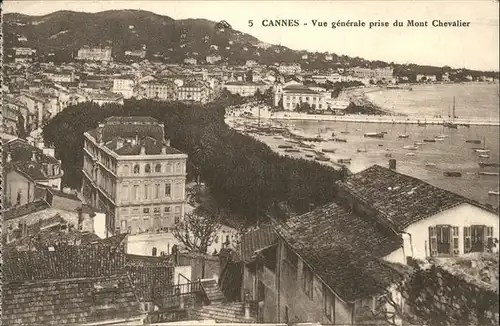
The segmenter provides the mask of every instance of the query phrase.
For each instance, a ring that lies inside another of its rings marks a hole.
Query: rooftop
[[[277,236],[272,226],[266,226],[260,228],[256,230],[250,231],[242,235],[241,239],[240,248],[240,252],[241,258],[243,262],[248,263],[252,261],[254,256],[255,252],[266,248],[274,244],[277,240]]]
[[[45,280],[19,284],[13,283],[4,284],[2,294],[4,299],[2,319],[5,324],[12,325],[73,325],[117,319],[139,318],[143,315],[139,302],[133,291],[132,285],[126,274],[121,275],[89,278],[79,278],[56,280]]]
[[[346,179],[341,185],[354,195],[360,198],[384,215],[394,226],[397,230],[402,230],[413,223],[463,203],[469,203],[487,209],[479,203],[449,191],[437,187],[418,179],[375,164],[374,166],[353,175]]]
[[[40,211],[44,210],[50,207],[49,203],[46,202],[45,199],[40,199],[35,201],[34,201],[21,206],[18,206],[10,209],[3,212],[3,216],[4,220],[8,220],[23,216],[29,214]]]
[[[395,235],[381,228],[374,222],[368,219],[364,219],[348,212],[336,204],[332,203],[316,209],[303,215],[290,218],[286,223],[276,225],[277,232],[284,240],[311,268],[319,277],[343,299],[350,302],[380,293],[381,289],[389,285],[398,274],[390,267],[380,260],[402,246],[402,240]]]
[[[140,155],[141,149],[144,145],[146,155],[160,155],[162,152],[162,148],[165,147],[167,156],[169,154],[182,154],[182,152],[155,139],[150,137],[144,137],[138,144],[130,143],[123,143],[124,146],[118,147],[118,139],[114,139],[105,144],[105,146],[119,155]]]

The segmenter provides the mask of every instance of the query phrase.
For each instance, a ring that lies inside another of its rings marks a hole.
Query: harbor
[[[386,166],[391,158],[396,160],[399,171],[424,180],[430,183],[496,207],[498,206],[498,198],[497,194],[499,186],[498,175],[499,167],[498,138],[499,128],[495,126],[477,126],[449,128],[442,124],[433,125],[372,123],[344,121],[279,120],[246,118],[238,117],[228,117],[225,122],[234,129],[253,137],[266,144],[280,155],[293,158],[312,160],[336,169],[344,168],[353,173],[359,172],[374,164]]]

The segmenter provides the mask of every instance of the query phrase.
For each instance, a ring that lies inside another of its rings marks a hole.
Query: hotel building
[[[84,47],[78,50],[77,58],[75,58],[79,60],[98,61],[112,61],[112,48],[108,46],[102,47],[94,47],[84,46]]]
[[[133,234],[163,230],[173,227],[184,216],[186,168],[187,155],[170,146],[169,140],[164,139],[164,125],[150,117],[109,117],[97,128],[84,133],[84,157],[82,194],[88,204],[107,213],[107,229],[114,234],[126,232]]]

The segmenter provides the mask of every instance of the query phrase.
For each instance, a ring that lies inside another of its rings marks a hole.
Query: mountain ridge
[[[360,66],[373,68],[391,65],[398,71],[402,67],[411,67],[419,73],[429,74],[442,72],[443,68],[430,65],[396,64],[378,60],[371,60],[332,53],[323,53],[291,49],[285,46],[273,44],[264,46],[265,43],[251,35],[234,30],[216,30],[216,22],[202,18],[174,19],[170,17],[143,10],[110,10],[94,13],[71,11],[58,11],[44,15],[36,16],[14,13],[4,13],[4,47],[29,46],[36,48],[42,55],[52,52],[59,52],[70,58],[75,55],[77,50],[85,45],[96,46],[112,42],[115,59],[121,59],[125,50],[138,49],[146,45],[148,52],[148,58],[163,57],[167,62],[180,63],[187,57],[193,57],[203,61],[207,55],[219,55],[230,64],[240,64],[252,59],[264,64],[300,62],[304,68],[317,69]],[[23,43],[17,39],[23,35],[29,40]],[[326,60],[325,54],[331,55],[331,60]],[[301,57],[307,53],[307,60]],[[480,72],[476,70],[467,70],[473,72]]]

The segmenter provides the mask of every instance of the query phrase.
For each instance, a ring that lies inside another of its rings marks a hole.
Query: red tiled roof
[[[8,283],[3,285],[3,310],[2,319],[4,324],[9,325],[73,325],[117,319],[129,319],[143,316],[139,302],[133,291],[131,283],[126,274],[122,275],[88,278],[37,281],[26,283]]]
[[[277,239],[277,236],[272,226],[265,226],[253,231],[248,232],[242,235],[241,239],[240,250],[241,254],[241,258],[243,262],[248,263],[252,261],[254,253],[259,250],[266,248],[275,243]]]
[[[481,204],[449,191],[437,187],[418,179],[378,165],[375,165],[367,169],[351,176],[339,185],[355,196],[361,199],[380,213],[398,230],[402,230],[411,224],[422,219],[463,203],[468,203],[485,208]]]
[[[402,246],[402,240],[397,235],[383,228],[371,220],[362,218],[348,212],[336,204],[332,203],[316,209],[303,215],[290,218],[286,223],[276,225],[277,232],[292,249],[311,267],[313,271],[343,299],[350,302],[376,294],[388,285],[387,279],[391,279],[393,271],[381,265],[378,259],[388,255]]]

